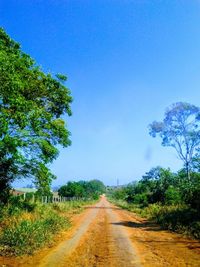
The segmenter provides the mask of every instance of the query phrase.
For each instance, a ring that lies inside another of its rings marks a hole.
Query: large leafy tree
[[[194,156],[195,152],[197,152],[200,144],[200,108],[188,103],[180,102],[174,104],[166,110],[164,120],[161,122],[154,121],[150,126],[150,135],[154,137],[157,135],[161,136],[163,146],[171,146],[176,150],[179,157],[184,163],[187,173],[188,180],[190,180],[190,171],[192,160]]]
[[[11,39],[1,27],[0,30],[0,190],[0,200],[2,201],[7,198],[7,194],[10,186],[13,181],[18,178],[25,177],[33,178],[40,189],[45,188],[49,188],[50,182],[55,176],[49,171],[48,166],[58,155],[58,144],[67,147],[70,143],[69,137],[70,133],[65,126],[65,122],[62,116],[66,114],[71,115],[70,105],[72,98],[69,91],[64,84],[66,77],[58,74],[54,77],[50,74],[45,74],[32,58],[21,50],[20,45]]]

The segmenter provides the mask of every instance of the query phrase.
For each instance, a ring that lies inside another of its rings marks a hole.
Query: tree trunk
[[[188,182],[190,182],[190,177],[191,179],[190,175],[190,171],[189,162],[186,162],[186,170]]]
[[[10,195],[10,184],[8,179],[1,177],[0,178],[0,203],[4,203],[3,204],[7,203]]]

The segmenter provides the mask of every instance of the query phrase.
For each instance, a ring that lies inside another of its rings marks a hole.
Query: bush
[[[181,198],[181,194],[180,194],[179,190],[178,190],[174,187],[173,186],[169,186],[167,190],[165,192],[165,204],[172,205],[176,205],[181,203],[182,202],[183,202]]]
[[[188,234],[198,239],[200,235],[199,223],[200,225],[200,160],[198,157],[196,166],[190,174],[190,179],[188,179],[185,169],[183,169],[176,174],[171,172],[170,169],[166,169],[159,167],[153,168],[143,176],[141,180],[125,186],[121,189],[113,189],[110,195],[111,199],[114,199],[114,203],[121,207],[137,213],[144,217],[152,219],[160,224],[164,228],[183,233]],[[198,172],[194,172],[195,168]]]
[[[200,215],[196,210],[192,209],[191,208],[184,205],[180,205],[174,206],[175,205],[167,206],[163,206],[159,204],[152,204],[138,212],[143,216],[153,220],[158,223],[165,229],[167,229],[188,235],[195,238],[200,238]],[[137,212],[138,213],[136,209],[135,212]]]
[[[140,194],[136,194],[134,197],[133,203],[134,202],[136,204],[141,205],[139,206],[144,207],[148,206],[148,202],[147,195],[146,193],[142,193]]]
[[[29,212],[33,212],[35,209],[37,205],[37,204],[23,199],[19,197],[15,197],[13,196],[9,198],[9,203],[0,210],[0,217],[3,213],[5,217],[5,213],[10,216],[17,215],[19,215],[22,211],[23,210]]]
[[[194,222],[191,224],[190,231],[192,235],[193,236],[198,239],[200,239],[200,221],[196,221],[198,222]]]

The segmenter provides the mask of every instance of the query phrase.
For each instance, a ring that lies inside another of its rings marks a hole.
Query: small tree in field
[[[188,103],[179,102],[174,104],[166,110],[164,120],[161,122],[154,121],[149,127],[150,129],[150,135],[154,137],[157,135],[161,136],[163,146],[169,146],[174,147],[179,157],[184,163],[186,169],[188,180],[190,180],[190,170],[192,161],[194,154],[197,150],[200,144],[200,108],[195,106]]]
[[[17,178],[29,178],[34,179],[38,187],[44,191],[48,191],[50,183],[54,176],[48,169],[48,163],[52,162],[58,155],[58,150],[56,146],[59,144],[66,148],[70,144],[69,133],[61,116],[65,114],[71,115],[70,104],[72,100],[70,92],[64,85],[66,77],[62,75],[58,75],[54,77],[50,74],[46,74],[38,67],[33,59],[22,51],[19,44],[14,41],[0,27],[0,202],[6,201],[8,196],[10,184]]]

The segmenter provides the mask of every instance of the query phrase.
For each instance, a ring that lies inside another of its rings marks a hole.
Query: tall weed
[[[51,244],[53,239],[54,235],[60,231],[66,229],[71,226],[68,217],[69,211],[73,211],[77,212],[81,211],[83,206],[90,203],[85,201],[76,201],[61,203],[56,203],[46,204],[26,202],[22,200],[18,200],[15,202],[9,203],[6,207],[2,207],[0,214],[0,255],[13,255],[32,254],[36,250],[42,247],[47,244]]]

